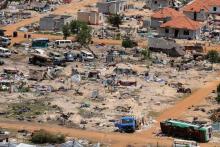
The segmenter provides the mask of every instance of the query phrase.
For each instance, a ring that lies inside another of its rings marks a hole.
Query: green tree
[[[75,21],[71,21],[70,26],[70,32],[73,34],[78,34],[82,28],[83,27],[87,26],[87,24],[83,22],[77,21],[79,20],[73,20]]]
[[[62,30],[63,34],[63,38],[66,39],[68,38],[66,37],[68,37],[72,34],[70,32],[69,25],[67,24],[63,26]]]
[[[110,15],[107,19],[109,24],[110,24],[114,27],[120,28],[119,27],[119,25],[121,25],[123,21],[122,20],[123,18],[124,17],[118,14],[112,14],[114,15]]]
[[[125,38],[127,39],[123,39],[122,44],[123,47],[127,48],[131,48],[137,46],[137,45],[138,44],[129,38]]]
[[[92,38],[91,31],[92,33],[92,31],[91,27],[90,27],[86,25],[84,27],[83,25],[80,31],[77,35],[76,37],[78,42],[82,45],[80,46],[84,46],[87,47],[89,43],[90,45]]]
[[[151,57],[151,51],[150,50],[146,48],[147,49],[142,50],[141,53],[145,60],[152,58]]]
[[[216,100],[219,104],[220,102],[220,83],[217,87],[216,92],[217,90],[217,95]]]
[[[219,60],[219,55],[217,51],[213,50],[212,50],[208,52],[207,55],[207,59],[212,63],[217,63]]]

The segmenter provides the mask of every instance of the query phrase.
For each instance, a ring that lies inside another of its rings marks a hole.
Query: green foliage
[[[220,84],[218,85],[216,91],[217,89],[217,95],[216,100],[219,104],[220,102]]]
[[[149,49],[145,49],[141,51],[141,53],[145,60],[152,58],[151,57],[151,51]]]
[[[220,96],[219,95],[215,98],[218,103],[220,103]]]
[[[208,52],[207,55],[207,59],[212,63],[217,63],[219,60],[219,55],[217,51],[213,50],[212,50]]]
[[[137,46],[137,43],[133,41],[129,38],[125,38],[127,39],[123,39],[122,44],[123,47],[127,48],[131,48]]]
[[[91,31],[92,31],[91,27],[90,27],[86,25],[84,26],[82,26],[82,27],[79,33],[78,33],[76,37],[77,37],[77,41],[82,45],[80,46],[86,46],[90,43],[91,43],[92,38]]]
[[[34,132],[31,138],[31,142],[37,144],[43,144],[47,143],[56,144],[60,144],[65,142],[65,136],[61,134],[52,134],[44,130],[41,130]]]
[[[217,87],[217,92],[220,93],[220,83]]]
[[[67,24],[63,26],[62,30],[64,38],[64,39],[68,39],[66,38],[70,36],[70,32],[69,25]]]
[[[108,23],[112,25],[114,27],[120,28],[119,27],[120,24],[121,26],[122,22],[123,16],[116,14],[112,14],[114,15],[110,15],[107,19],[108,19]]]
[[[73,34],[78,34],[83,27],[87,26],[87,24],[83,22],[77,21],[79,20],[75,20],[71,22],[70,25],[70,32]]]
[[[116,34],[115,38],[116,40],[120,40],[121,38],[121,34],[119,33],[117,34]]]

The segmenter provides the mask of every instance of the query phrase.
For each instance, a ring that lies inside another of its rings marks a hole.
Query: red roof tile
[[[199,29],[201,26],[201,24],[199,22],[191,20],[191,19],[185,16],[181,16],[183,17],[178,17],[167,22],[163,24],[162,23],[160,27],[164,28],[165,27],[180,29],[195,30]]]
[[[184,16],[184,14],[180,13],[182,12],[177,11],[174,9],[168,7],[164,7],[166,8],[163,8],[155,12],[151,17],[154,18],[160,19],[169,17],[173,18],[181,16]]]
[[[194,0],[194,1],[190,3],[183,7],[183,11],[192,12],[200,12],[201,10],[205,10],[203,11],[208,12],[211,6],[220,6],[220,0]]]

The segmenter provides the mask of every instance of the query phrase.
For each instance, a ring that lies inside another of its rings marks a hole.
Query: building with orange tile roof
[[[159,35],[163,37],[177,38],[180,39],[198,39],[200,38],[201,30],[203,26],[203,25],[196,21],[192,20],[186,16],[179,16],[181,17],[176,17],[176,18],[166,22],[166,23],[161,24],[159,30]]]
[[[190,3],[183,7],[183,9],[182,9],[184,14],[190,18],[197,21],[204,21],[208,19],[209,14],[220,14],[220,0],[195,0],[191,2]]]
[[[159,10],[152,14],[151,19],[151,26],[152,28],[156,28],[158,27],[165,22],[166,22],[177,17],[185,16],[184,15],[184,14],[172,8],[166,7],[164,8],[163,8]]]

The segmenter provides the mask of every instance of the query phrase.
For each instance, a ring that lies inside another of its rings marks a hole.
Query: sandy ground
[[[130,134],[108,133],[104,133],[89,131],[84,131],[75,129],[71,129],[53,125],[40,124],[19,122],[7,122],[1,121],[0,124],[1,127],[15,129],[21,129],[34,130],[42,128],[47,130],[51,132],[60,132],[74,137],[83,138],[109,143],[113,146],[125,146],[128,144],[133,144],[137,146],[145,145],[147,143],[154,143],[159,142],[159,144],[167,145],[168,147],[172,143],[172,139],[168,138],[158,138],[153,135],[154,132],[158,130],[160,121],[165,119],[172,118],[181,118],[190,106],[199,104],[203,100],[216,88],[220,81],[219,79],[216,79],[203,85],[200,85],[201,88],[197,90],[191,95],[180,101],[175,105],[164,110],[162,114],[161,114],[156,118],[157,122],[153,128],[146,131],[142,131],[142,132],[129,135]],[[58,14],[62,13],[71,14],[76,12],[77,10],[90,4],[94,4],[97,0],[85,0],[78,2],[74,2],[68,5],[60,6],[56,11],[52,12]],[[3,28],[7,30],[7,34],[11,35],[13,31],[17,30],[18,28],[23,26],[37,21],[46,14],[38,15],[30,19],[24,20],[13,25],[9,25]],[[117,44],[121,44],[121,41],[109,40],[105,40],[94,39],[94,43]],[[21,34],[20,32],[18,37],[11,40],[14,42],[19,42],[24,41],[22,32]],[[41,35],[37,34],[32,37],[47,37],[51,39],[56,39],[60,36],[55,36]],[[220,144],[201,144],[201,146],[208,147],[214,146],[218,147]],[[212,45],[213,49],[219,50],[219,46],[213,46]],[[19,67],[19,63],[16,63],[18,67]]]
[[[172,139],[164,138],[158,138],[156,137],[151,133],[155,131],[154,128],[145,132],[137,133],[131,135],[127,134],[111,133],[104,133],[88,131],[84,131],[75,129],[65,128],[57,126],[51,125],[45,125],[32,123],[16,122],[7,122],[1,121],[0,123],[1,127],[5,128],[16,129],[24,129],[24,128],[31,131],[38,129],[43,129],[47,130],[51,132],[60,132],[68,135],[73,137],[84,138],[97,141],[97,140],[103,142],[111,144],[113,146],[121,146],[121,147],[125,146],[129,144],[132,144],[136,146],[146,145],[148,143],[152,143],[156,144],[158,141],[160,145],[161,144],[169,146],[172,142]],[[168,109],[161,114],[157,119],[158,122],[161,120],[167,119],[173,117],[177,118],[183,114],[187,109],[189,107],[193,105],[197,105],[209,95],[216,87],[219,83],[220,82],[219,80],[215,80],[213,81],[208,83],[188,97],[178,103],[174,106]],[[202,147],[217,147],[220,145],[218,144],[212,144],[208,143],[210,144],[201,144]],[[156,126],[158,127],[159,124],[157,122]]]

